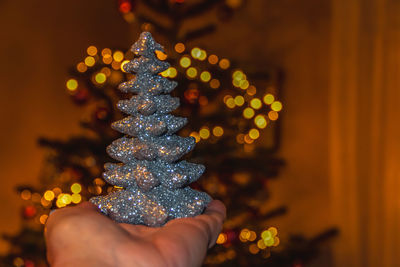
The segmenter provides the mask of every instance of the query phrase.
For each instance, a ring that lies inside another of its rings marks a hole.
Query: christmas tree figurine
[[[123,163],[106,163],[103,177],[108,183],[124,188],[104,196],[93,197],[90,201],[97,206],[105,214],[117,222],[155,226],[161,226],[171,219],[195,216],[201,214],[211,199],[206,193],[191,189],[188,185],[196,180],[201,176],[205,169],[203,165],[178,160],[193,149],[195,145],[195,139],[191,137],[181,137],[174,134],[187,123],[187,119],[168,114],[179,106],[179,99],[168,95],[178,84],[163,77],[159,73],[169,68],[169,63],[158,60],[155,54],[156,50],[163,51],[162,46],[154,41],[149,32],[143,32],[138,40],[131,49],[137,57],[124,65],[124,71],[137,74],[132,80],[120,84],[119,89],[125,93],[135,93],[130,100],[120,100],[117,106],[122,112],[131,115],[113,123],[112,128],[127,135],[114,141],[107,149],[109,156]]]

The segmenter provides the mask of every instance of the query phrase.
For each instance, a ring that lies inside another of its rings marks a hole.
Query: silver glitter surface
[[[201,176],[205,169],[203,165],[178,160],[193,149],[195,145],[195,139],[191,137],[181,137],[174,134],[187,123],[187,119],[168,114],[179,106],[179,99],[168,95],[178,84],[163,77],[159,73],[167,69],[170,65],[166,62],[158,60],[155,53],[156,50],[164,51],[162,46],[154,41],[150,33],[144,31],[131,49],[138,57],[123,66],[125,71],[136,74],[132,80],[120,84],[119,89],[124,92],[134,93],[130,100],[120,100],[117,107],[129,116],[112,124],[112,128],[127,135],[114,141],[107,148],[107,153],[113,158],[123,163],[106,163],[103,178],[109,183],[123,188],[108,195],[95,197],[90,199],[102,212],[117,222],[155,226],[161,226],[171,219],[195,216],[201,214],[211,199],[206,193],[191,189],[188,185],[196,180]]]

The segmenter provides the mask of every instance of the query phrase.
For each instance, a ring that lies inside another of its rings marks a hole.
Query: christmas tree
[[[215,24],[211,24],[186,32],[181,29],[187,19],[205,14],[216,7],[220,18],[225,21],[243,1],[215,1],[211,0],[187,1],[160,1],[118,0],[118,7],[126,21],[145,30],[151,30],[165,45],[171,67],[162,72],[160,76],[172,78],[179,83],[172,93],[175,97],[179,97],[181,105],[173,114],[191,118],[188,124],[177,133],[182,136],[190,135],[196,139],[196,149],[187,155],[194,161],[206,165],[207,169],[202,178],[191,184],[192,187],[208,193],[226,204],[228,211],[228,218],[214,248],[209,252],[204,266],[301,266],[316,257],[321,249],[321,244],[335,234],[335,229],[329,230],[313,238],[307,238],[301,235],[293,235],[280,241],[281,235],[271,223],[271,219],[286,214],[287,206],[268,206],[270,195],[269,181],[276,178],[284,162],[275,155],[279,148],[280,112],[283,106],[279,98],[281,75],[276,69],[265,68],[256,72],[244,71],[253,68],[211,52],[203,47],[188,45],[187,41],[203,36],[215,30]],[[116,86],[124,80],[135,78],[132,74],[126,73],[124,67],[134,57],[130,51],[125,53],[123,48],[113,49],[90,46],[81,62],[71,68],[66,84],[67,90],[74,102],[87,112],[80,124],[84,130],[81,135],[64,140],[39,139],[39,144],[48,151],[40,178],[40,186],[20,185],[18,191],[26,202],[23,208],[23,229],[15,235],[5,237],[11,244],[11,252],[0,259],[0,266],[46,266],[44,242],[42,236],[43,226],[51,209],[73,205],[97,196],[121,190],[120,186],[112,186],[101,179],[104,163],[111,161],[105,150],[109,144],[121,136],[109,127],[111,121],[123,119],[123,115],[113,107],[122,96]],[[158,60],[165,61],[167,55],[156,50]],[[170,22],[157,21],[153,18],[168,17]],[[149,17],[143,5],[157,15]]]
[[[130,81],[120,84],[119,89],[124,92],[136,93],[129,101],[124,100],[119,102],[118,106],[121,111],[131,115],[112,124],[113,129],[136,138],[123,137],[115,141],[108,147],[107,152],[112,158],[122,161],[125,165],[108,163],[105,167],[107,171],[103,175],[104,179],[111,184],[127,188],[109,194],[105,197],[95,197],[90,200],[103,212],[118,222],[136,224],[145,224],[149,226],[159,226],[172,219],[199,215],[211,199],[208,195],[184,186],[197,180],[204,171],[204,166],[183,161],[176,163],[178,159],[193,149],[195,145],[195,138],[191,137],[184,138],[174,134],[188,122],[185,118],[175,116],[168,114],[179,106],[179,99],[168,95],[176,86],[177,82],[173,82],[157,74],[171,67],[168,63],[159,60],[156,56],[156,50],[164,52],[162,46],[155,42],[149,32],[143,32],[137,42],[133,45],[131,49],[138,57],[123,66],[126,72],[136,73],[135,77]]]

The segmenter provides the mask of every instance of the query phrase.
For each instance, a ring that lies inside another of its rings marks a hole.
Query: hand
[[[201,266],[208,248],[213,246],[222,228],[222,224],[226,214],[225,206],[219,201],[214,200],[208,206],[204,214],[191,218],[174,219],[161,227],[153,228],[141,225],[134,225],[119,223],[113,221],[99,212],[96,207],[88,202],[72,207],[57,210],[50,215],[45,228],[48,261],[52,267],[76,267],[85,266],[110,267],[114,266],[123,267],[148,267],[169,266],[174,267]]]

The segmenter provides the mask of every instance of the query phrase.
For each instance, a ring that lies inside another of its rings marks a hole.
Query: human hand
[[[183,218],[170,221],[163,226],[154,228],[141,225],[133,225],[115,222],[100,213],[95,206],[88,202],[72,207],[57,210],[50,215],[46,224],[45,233],[48,261],[52,267],[78,267],[82,266],[89,267],[93,266],[110,267],[114,266],[123,267],[148,267],[169,266],[173,267],[200,266],[206,254],[208,248],[213,246],[222,228],[222,224],[226,214],[225,205],[221,202],[214,199],[208,206],[203,214],[192,218]]]

